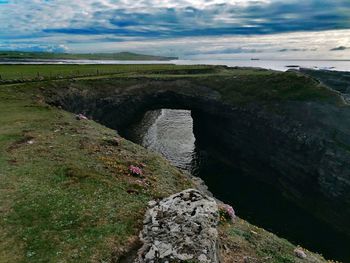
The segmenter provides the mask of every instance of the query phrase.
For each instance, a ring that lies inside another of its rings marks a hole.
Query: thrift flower
[[[235,212],[231,205],[223,204],[219,206],[219,209],[220,221],[226,221],[231,220],[229,221],[234,222],[236,215],[235,217]]]
[[[136,166],[130,165],[129,167],[129,171],[132,175],[137,176],[142,176],[143,174],[143,173],[142,169]]]

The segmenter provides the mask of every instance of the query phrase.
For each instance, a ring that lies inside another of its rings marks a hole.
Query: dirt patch
[[[133,263],[135,260],[137,256],[138,250],[141,248],[142,244],[138,237],[136,236],[129,238],[127,242],[127,249],[123,250],[114,251],[112,259],[112,263]]]
[[[29,135],[23,135],[23,138],[20,139],[14,142],[7,148],[7,152],[11,153],[13,151],[17,149],[18,149],[24,145],[28,144],[32,144],[34,139],[34,137]]]

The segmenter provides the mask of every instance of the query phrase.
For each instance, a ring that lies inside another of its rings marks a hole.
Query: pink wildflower
[[[223,204],[219,206],[219,208],[220,220],[224,220],[222,221],[228,220],[232,220],[230,221],[234,222],[236,215],[235,217],[235,212],[231,205]]]
[[[141,176],[143,173],[142,169],[136,166],[130,165],[129,168],[130,173],[136,176]]]

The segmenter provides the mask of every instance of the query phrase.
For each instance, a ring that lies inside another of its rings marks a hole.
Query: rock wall
[[[350,234],[350,195],[348,191],[350,186],[350,156],[348,150],[340,146],[339,141],[348,139],[343,134],[350,134],[343,120],[350,117],[347,113],[329,105],[291,103],[279,107],[289,111],[289,115],[282,115],[270,113],[264,109],[253,106],[243,109],[239,108],[233,109],[230,114],[220,118],[216,115],[204,114],[200,112],[193,111],[194,131],[197,145],[211,155],[209,158],[217,158],[226,163],[239,169],[247,176],[251,176],[263,182],[271,184],[283,194],[310,213],[327,222],[339,230]],[[334,137],[333,131],[338,131],[338,137]]]

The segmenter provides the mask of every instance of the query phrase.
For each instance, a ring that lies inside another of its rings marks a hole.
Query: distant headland
[[[38,52],[33,52],[11,51],[0,51],[0,60],[12,60],[35,59],[52,59],[59,60],[63,59],[72,60],[132,60],[137,61],[135,60],[142,61],[166,61],[178,59],[178,57],[171,57],[151,55],[133,53],[131,52],[106,53],[87,53],[83,54],[65,53]]]

